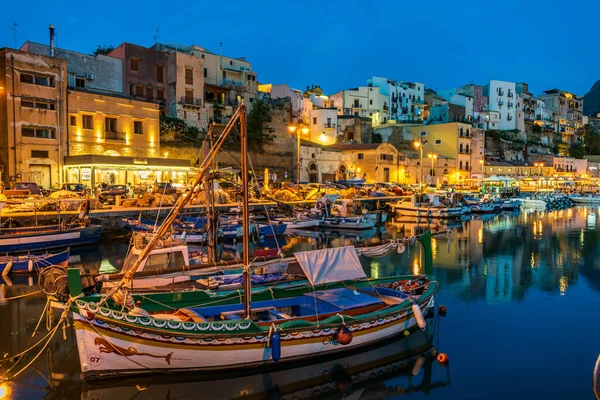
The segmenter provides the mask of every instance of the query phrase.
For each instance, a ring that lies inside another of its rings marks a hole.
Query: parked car
[[[131,188],[127,185],[109,185],[102,191],[98,197],[99,201],[104,204],[116,204],[116,198],[119,197],[123,200],[124,199],[130,198],[133,196],[133,192]]]
[[[153,193],[155,193],[163,195],[170,195],[176,197],[177,193],[177,188],[172,184],[174,183],[166,182],[158,182],[154,184],[153,189]]]
[[[40,187],[37,183],[33,182],[16,182],[13,187],[12,190],[27,195],[36,195],[40,196],[42,195],[42,191]],[[5,195],[6,193],[8,191],[5,191]]]
[[[86,185],[78,183],[66,183],[62,184],[59,190],[73,192],[82,195],[84,195],[89,192],[89,190]]]

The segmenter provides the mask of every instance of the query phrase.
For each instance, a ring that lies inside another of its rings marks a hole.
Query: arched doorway
[[[317,183],[318,181],[318,169],[316,164],[315,163],[311,163],[309,167],[309,182],[312,183]]]

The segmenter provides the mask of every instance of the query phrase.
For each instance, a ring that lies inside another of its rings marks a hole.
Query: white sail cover
[[[332,248],[312,251],[300,252],[294,254],[300,266],[313,286],[318,284],[365,278],[366,275],[360,262],[354,246],[348,246],[344,247]]]

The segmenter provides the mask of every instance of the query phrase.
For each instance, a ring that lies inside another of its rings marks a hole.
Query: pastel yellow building
[[[418,143],[423,143],[423,153],[426,160],[429,154],[456,160],[456,180],[460,181],[471,178],[471,173],[476,171],[481,173],[481,168],[479,165],[475,166],[474,163],[478,163],[483,158],[479,154],[479,149],[473,149],[472,138],[475,129],[470,124],[455,122],[453,123],[436,124],[410,127],[413,140]]]
[[[152,103],[130,99],[122,96],[86,91],[69,91],[68,96],[68,142],[69,156],[65,159],[67,181],[83,183],[93,187],[101,183],[114,184],[137,184],[168,180],[185,184],[190,161],[172,159],[173,155],[160,153],[159,105]]]

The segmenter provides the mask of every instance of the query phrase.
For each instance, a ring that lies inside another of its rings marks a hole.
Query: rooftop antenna
[[[9,28],[13,31],[14,39],[14,49],[17,49],[17,28],[19,28],[19,25],[15,22],[13,22],[12,27],[13,28]]]
[[[154,37],[155,44],[159,43],[159,28],[157,28],[156,31],[156,33]]]

